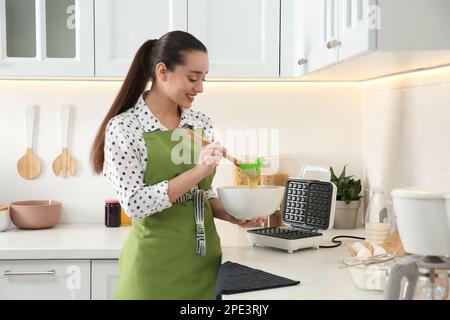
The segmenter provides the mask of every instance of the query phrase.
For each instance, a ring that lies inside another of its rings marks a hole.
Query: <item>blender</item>
[[[439,300],[448,298],[448,278],[450,267],[450,225],[447,217],[450,213],[446,212],[446,197],[444,193],[434,191],[409,188],[393,189],[390,195],[392,195],[399,233],[405,251],[411,254],[395,262],[389,270],[384,295],[384,299],[404,299]]]

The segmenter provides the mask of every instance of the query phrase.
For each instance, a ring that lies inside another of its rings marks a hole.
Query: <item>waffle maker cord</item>
[[[340,246],[342,243],[342,241],[336,240],[340,238],[345,238],[361,240],[365,240],[365,238],[364,237],[348,236],[342,235],[338,235],[340,236],[336,236],[331,239],[331,242],[335,243],[334,245],[324,246],[325,245],[320,245],[319,248],[334,248]]]

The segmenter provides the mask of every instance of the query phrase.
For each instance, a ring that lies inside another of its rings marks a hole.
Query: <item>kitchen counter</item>
[[[277,300],[305,300],[309,299],[326,300],[330,299],[351,300],[365,300],[382,299],[384,294],[376,292],[360,290],[354,286],[348,270],[337,268],[342,265],[343,258],[349,255],[342,247],[330,249],[323,248],[319,249],[305,249],[289,254],[281,250],[259,247],[243,247],[241,248],[223,248],[223,261],[231,261],[294,280],[301,281],[299,285],[294,286],[229,295],[224,295],[222,299],[254,300],[264,299]]]
[[[4,232],[0,233],[0,259],[105,259],[119,259],[120,251],[131,227],[108,228],[101,224],[59,224],[53,228],[37,230],[25,230],[12,228]]]
[[[232,226],[234,234],[230,234],[237,239],[241,246],[230,246],[231,242],[221,233],[223,252],[223,262],[231,261],[295,280],[300,281],[300,285],[289,287],[243,293],[223,296],[224,300],[229,299],[375,299],[382,299],[382,294],[358,289],[353,285],[348,270],[337,268],[342,265],[342,260],[349,255],[342,246],[337,248],[305,249],[289,254],[285,251],[272,248],[258,247],[251,247],[246,240],[245,229]],[[131,227],[109,228],[97,224],[89,225],[79,224],[67,225],[61,224],[51,229],[41,230],[30,230],[10,229],[0,234],[0,259],[5,260],[36,259],[118,259],[122,245]],[[354,230],[331,230],[323,234],[326,241],[336,235],[362,235],[362,229]]]

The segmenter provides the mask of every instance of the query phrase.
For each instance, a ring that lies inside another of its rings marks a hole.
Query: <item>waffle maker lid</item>
[[[281,205],[282,221],[285,224],[304,229],[317,230],[326,230],[333,227],[335,210],[337,188],[331,181],[331,173],[328,167],[313,165],[305,165],[302,168],[298,177],[292,177],[288,178],[285,184],[285,194]],[[305,178],[308,172],[322,172],[322,177],[320,180],[308,179]]]

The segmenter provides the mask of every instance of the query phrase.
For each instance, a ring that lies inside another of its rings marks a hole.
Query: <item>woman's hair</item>
[[[145,89],[149,81],[156,81],[155,74],[156,64],[163,62],[169,71],[173,71],[176,66],[185,64],[184,57],[184,53],[191,51],[195,51],[208,52],[203,43],[189,33],[181,31],[172,31],[167,33],[158,39],[149,40],[143,43],[136,53],[129,70],[119,92],[99,128],[91,150],[90,160],[94,173],[100,174],[103,170],[104,156],[105,130],[110,120],[117,115],[133,107]]]

